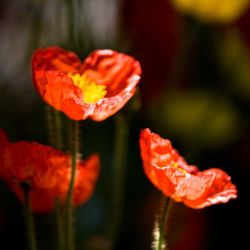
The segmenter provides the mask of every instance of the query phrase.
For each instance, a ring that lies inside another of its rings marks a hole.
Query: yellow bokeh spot
[[[81,74],[75,74],[69,73],[68,76],[72,79],[75,86],[79,87],[82,91],[84,99],[84,102],[88,104],[93,104],[97,102],[101,99],[104,98],[107,92],[106,90],[106,86],[104,85],[98,85],[95,81],[91,80],[86,74],[79,75]]]
[[[187,14],[193,15],[202,20],[208,22],[228,23],[233,21],[240,17],[250,4],[250,0],[171,0],[174,6],[179,10]]]

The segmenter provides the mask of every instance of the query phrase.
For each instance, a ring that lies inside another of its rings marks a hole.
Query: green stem
[[[119,228],[123,211],[124,199],[123,201],[124,195],[124,190],[126,173],[125,164],[126,160],[125,160],[127,152],[127,143],[129,128],[124,116],[121,114],[115,115],[115,141],[114,150],[115,148],[114,155],[114,167],[113,172],[114,170],[113,197],[113,206],[112,217],[110,225],[110,249],[113,249],[117,236],[119,232]]]
[[[169,218],[170,211],[173,205],[173,200],[165,196],[163,196],[158,214],[156,218],[153,233],[154,239],[153,246],[153,250],[167,250],[169,249],[168,246],[166,239],[166,231],[167,225]]]
[[[35,236],[35,232],[34,221],[32,211],[31,203],[29,195],[29,185],[25,183],[22,186],[23,191],[24,195],[24,213],[27,230],[28,239],[29,247],[30,250],[37,250],[37,245]]]
[[[57,240],[58,240],[57,244],[58,250],[64,250],[65,246],[64,229],[64,221],[63,217],[62,208],[60,203],[58,199],[55,202],[55,213],[56,217],[57,231]]]
[[[46,116],[48,132],[50,146],[51,145],[58,149],[62,149],[62,134],[61,129],[62,131],[61,123],[61,119],[60,112],[56,110],[48,105],[46,107]],[[64,228],[64,221],[62,209],[58,199],[55,202],[55,208],[56,226],[58,245],[58,250],[64,250],[65,245]]]
[[[54,133],[55,131],[54,120],[52,107],[48,105],[46,105],[46,123],[47,127],[48,135],[49,144],[53,146],[55,146],[55,138]]]
[[[58,149],[62,149],[63,141],[62,135],[61,116],[60,112],[56,110],[50,106],[46,106],[46,119],[48,131],[49,141],[50,144]]]
[[[43,1],[32,1],[31,4],[32,11],[30,11],[30,19],[29,36],[27,44],[26,57],[24,61],[28,63],[30,60],[31,52],[32,52],[37,48],[38,48],[41,42],[41,39],[44,27],[44,20],[45,10]],[[27,63],[23,64],[26,65],[26,64]]]
[[[71,45],[75,46],[75,13],[74,4],[74,0],[65,0],[68,18],[68,35],[69,41]]]
[[[78,138],[79,134],[79,126],[78,122],[74,121],[72,121],[72,125],[71,130],[72,130],[71,137],[71,177],[68,191],[66,199],[66,235],[67,239],[66,243],[67,247],[67,250],[74,250],[74,228],[73,207],[72,203],[73,199],[73,194],[75,179],[76,172],[77,156],[79,148],[79,142]]]
[[[54,109],[53,112],[54,110],[54,118],[55,134],[55,145],[57,149],[62,149],[62,135],[61,118],[61,113],[58,111]]]

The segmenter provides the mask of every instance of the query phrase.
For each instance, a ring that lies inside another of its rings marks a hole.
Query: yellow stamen
[[[106,90],[106,86],[104,85],[98,85],[95,81],[91,80],[86,74],[79,75],[81,74],[75,74],[69,73],[68,76],[72,79],[75,86],[79,87],[82,91],[84,99],[84,102],[88,104],[93,104],[97,102],[101,99],[104,98],[107,92]]]
[[[176,169],[177,169],[181,172],[185,174],[189,173],[188,172],[182,168],[181,168],[177,162],[174,162],[172,166]]]

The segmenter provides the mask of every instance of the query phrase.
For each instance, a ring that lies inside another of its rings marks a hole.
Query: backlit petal
[[[122,108],[133,95],[140,78],[141,70],[139,62],[127,55],[110,50],[98,50],[94,52],[81,63],[75,54],[56,47],[51,47],[44,49],[40,49],[35,52],[32,58],[33,82],[38,92],[45,102],[57,109],[63,112],[70,118],[74,120],[83,120],[89,117],[96,121],[102,121],[115,113]],[[82,76],[82,82],[87,81],[85,85],[74,82],[74,79],[81,79]]]
[[[30,195],[32,206],[34,212],[45,212],[50,210],[54,207],[55,199],[59,199],[63,203],[65,200],[69,186],[71,174],[71,156],[51,147],[33,142],[20,141],[13,143],[9,143],[4,147],[3,154],[0,155],[0,178],[4,180],[22,202],[24,198],[20,185],[23,183],[29,183],[30,187]],[[76,180],[73,192],[73,201],[74,205],[80,205],[85,202],[90,198],[93,192],[96,181],[99,174],[100,163],[98,155],[92,155],[86,161],[78,160],[76,167]],[[3,140],[8,140],[4,136],[0,129],[0,146],[3,144]]]
[[[230,199],[237,197],[237,191],[235,186],[231,182],[231,178],[222,170],[215,168],[200,172],[196,166],[188,165],[185,160],[181,157],[175,149],[173,149],[170,141],[162,138],[148,129],[141,130],[140,139],[140,143],[141,155],[143,162],[145,173],[151,182],[166,195],[178,202],[182,202],[188,206],[194,208],[201,208],[219,203],[226,203]]]

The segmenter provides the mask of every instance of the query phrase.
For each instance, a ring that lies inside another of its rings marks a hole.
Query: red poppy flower
[[[139,62],[127,55],[110,50],[99,50],[95,51],[88,57],[82,63],[78,57],[73,53],[57,47],[50,47],[45,49],[38,49],[34,54],[32,58],[33,81],[38,92],[45,101],[56,109],[62,111],[69,117],[74,120],[83,120],[89,117],[96,121],[102,121],[115,113],[122,108],[133,95],[137,84],[140,78],[141,70]]]
[[[49,146],[42,145],[35,142],[20,141],[15,143],[9,143],[4,133],[0,129],[0,176],[10,187],[21,200],[23,200],[23,192],[20,186],[23,182],[29,184],[30,188],[30,195],[33,211],[38,212],[44,212],[53,208],[56,197],[62,202],[65,200],[69,185],[71,173],[71,156],[64,153]],[[74,205],[79,205],[85,202],[92,194],[96,180],[98,176],[100,163],[98,155],[92,155],[85,161],[78,160],[76,174],[76,178],[73,195],[73,201]]]
[[[162,138],[148,129],[143,129],[140,135],[140,145],[145,173],[152,183],[166,195],[178,202],[182,202],[186,205],[193,208],[204,208],[204,207],[219,203],[226,203],[229,199],[237,197],[237,191],[235,186],[230,182],[231,178],[223,171],[217,168],[213,168],[205,171],[199,171],[197,167],[188,165],[186,162],[172,146],[170,141]]]

